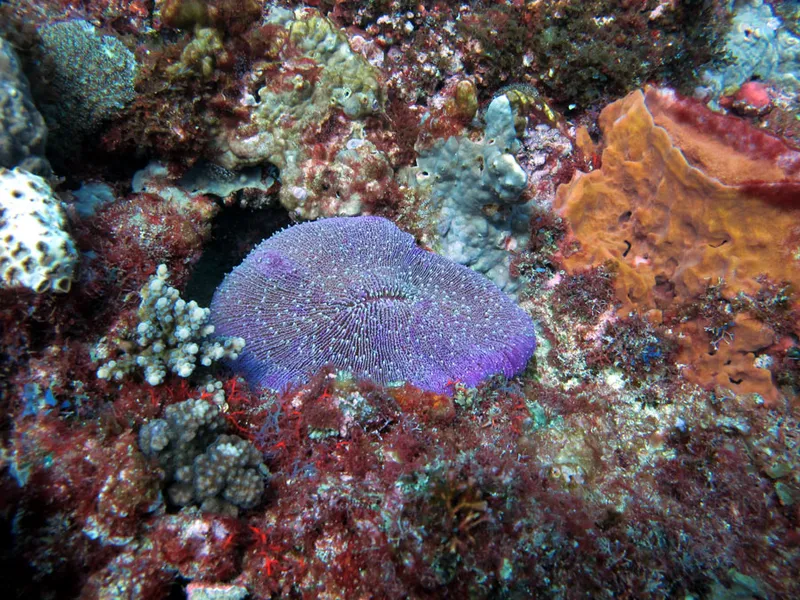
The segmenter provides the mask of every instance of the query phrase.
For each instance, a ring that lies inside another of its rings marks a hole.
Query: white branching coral
[[[140,291],[141,301],[138,313],[140,321],[135,331],[135,350],[126,352],[104,363],[97,371],[98,378],[120,380],[137,366],[143,370],[145,381],[154,386],[162,383],[169,370],[183,378],[189,377],[198,365],[207,367],[222,359],[236,360],[246,343],[241,337],[212,337],[215,327],[209,321],[209,309],[200,307],[195,301],[185,302],[178,291],[167,284],[168,274],[167,267],[161,264],[156,273]],[[101,361],[109,358],[113,352],[104,338],[95,348],[96,358]]]

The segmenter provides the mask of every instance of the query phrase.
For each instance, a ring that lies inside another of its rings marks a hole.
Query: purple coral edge
[[[256,277],[263,281],[298,273],[312,282],[317,274],[288,256],[299,251],[302,258],[309,249],[297,247],[304,242],[303,236],[321,235],[325,242],[339,246],[354,243],[359,251],[369,253],[371,245],[361,243],[360,237],[390,244],[392,249],[405,260],[397,265],[399,273],[405,268],[418,268],[427,277],[431,272],[446,275],[471,288],[479,297],[466,299],[469,311],[478,312],[482,301],[499,307],[504,317],[492,325],[495,330],[508,330],[498,351],[484,346],[486,340],[464,340],[467,346],[463,354],[456,359],[429,362],[426,366],[378,383],[407,382],[424,389],[439,393],[451,393],[453,380],[472,386],[497,372],[510,377],[522,371],[535,350],[536,344],[533,322],[530,316],[486,278],[466,267],[419,248],[411,235],[397,228],[392,222],[380,217],[337,217],[299,224],[282,230],[255,247],[244,261],[227,275],[215,294],[212,303],[212,318],[220,335],[240,335],[248,341],[251,351],[246,348],[239,359],[229,365],[239,372],[256,388],[283,389],[289,385],[299,385],[308,381],[313,372],[301,372],[268,356],[255,356],[252,349],[262,347],[264,342],[253,333],[259,326],[242,322],[241,312],[230,305],[234,297],[237,307],[256,298],[260,291],[251,289],[250,280]],[[323,355],[314,358],[314,372],[327,365],[348,370],[346,366]],[[417,354],[421,340],[415,339],[411,346],[402,349],[406,355]],[[430,327],[422,326],[415,330],[417,335],[428,338],[428,329],[438,326],[435,321]],[[355,376],[377,379],[374,372],[356,372]],[[303,348],[293,348],[295,353],[303,352]],[[459,322],[452,324],[457,331]],[[376,262],[387,257],[376,257]]]

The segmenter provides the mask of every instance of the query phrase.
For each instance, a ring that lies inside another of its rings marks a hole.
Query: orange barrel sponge
[[[776,283],[790,283],[796,291],[800,285],[800,151],[736,118],[714,113],[697,101],[681,98],[670,90],[648,88],[634,92],[605,108],[599,118],[604,140],[601,169],[579,174],[558,190],[554,208],[569,221],[572,234],[565,247],[564,264],[570,272],[610,262],[617,268],[616,293],[624,314],[633,311],[653,315],[675,315],[704,295],[710,285],[720,285],[723,297],[731,299],[741,292],[754,295],[762,286],[763,276]],[[729,345],[720,345],[714,368],[706,369],[695,360],[686,375],[707,385],[745,381],[738,391],[758,391],[767,399],[778,397],[766,370],[754,365],[755,349],[737,348],[742,357],[725,357]],[[689,338],[685,344],[703,347],[710,340]],[[694,327],[702,335],[707,335],[702,327]],[[747,381],[761,382],[748,388]]]

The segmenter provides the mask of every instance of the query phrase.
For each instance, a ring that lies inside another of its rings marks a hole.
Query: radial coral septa
[[[261,243],[223,282],[212,301],[212,313],[218,333],[243,336],[247,341],[246,351],[235,365],[254,385],[276,389],[303,382],[326,365],[384,384],[406,382],[439,393],[448,393],[448,382],[456,380],[473,385],[496,372],[511,376],[524,368],[536,345],[532,319],[487,279],[469,269],[417,247],[412,237],[384,218],[373,217],[332,218],[294,226]]]

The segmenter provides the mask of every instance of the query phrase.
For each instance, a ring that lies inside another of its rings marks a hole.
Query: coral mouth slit
[[[218,333],[225,335],[235,332],[246,340],[246,350],[232,365],[256,386],[277,389],[306,382],[320,369],[328,365],[383,385],[403,381],[429,391],[452,394],[446,383],[455,379],[472,386],[496,372],[511,376],[522,370],[536,347],[532,319],[483,275],[417,247],[412,236],[399,230],[391,221],[377,217],[329,218],[296,225],[262,242],[220,285],[210,306]]]

